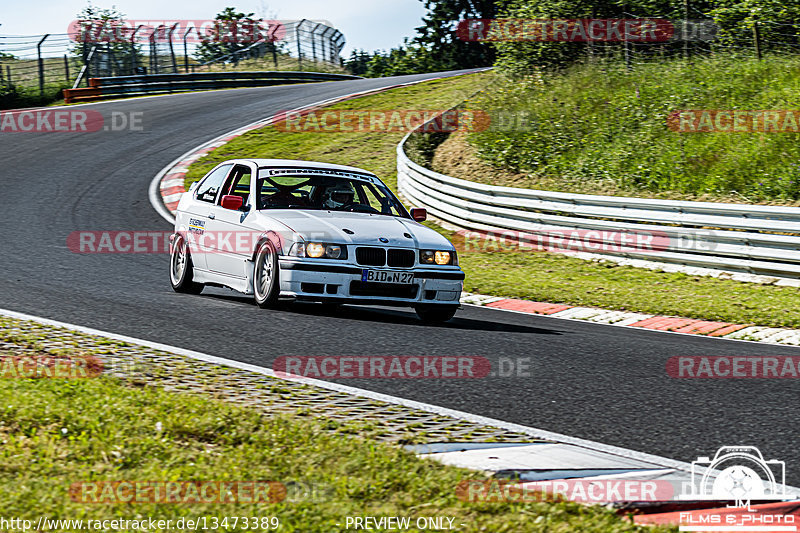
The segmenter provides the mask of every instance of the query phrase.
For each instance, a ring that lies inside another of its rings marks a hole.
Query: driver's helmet
[[[329,187],[325,191],[322,196],[322,200],[323,206],[329,209],[336,209],[348,204],[352,204],[356,194],[349,183],[345,183]]]

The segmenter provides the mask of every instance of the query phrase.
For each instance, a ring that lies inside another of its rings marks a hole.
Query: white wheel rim
[[[273,269],[272,252],[268,245],[264,245],[259,255],[259,261],[256,279],[256,291],[260,300],[264,300],[267,296],[270,285],[273,278]]]
[[[171,266],[171,272],[174,284],[179,283],[182,278],[186,268],[186,252],[183,238],[179,237],[176,241],[173,247]]]

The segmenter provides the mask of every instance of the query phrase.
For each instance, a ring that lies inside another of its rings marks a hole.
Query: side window
[[[223,193],[220,197],[220,201],[223,195],[234,195],[242,197],[246,205],[249,196],[251,175],[251,170],[249,167],[241,165],[237,165],[231,173],[223,188]]]
[[[224,165],[215,170],[202,181],[198,188],[196,199],[203,201],[213,203],[232,165]]]

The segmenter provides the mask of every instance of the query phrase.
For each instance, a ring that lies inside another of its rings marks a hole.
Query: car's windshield
[[[396,197],[377,179],[335,171],[328,172],[314,169],[279,169],[261,168],[259,172],[256,187],[258,194],[257,209],[305,209],[358,212],[394,216],[409,217],[408,213]]]

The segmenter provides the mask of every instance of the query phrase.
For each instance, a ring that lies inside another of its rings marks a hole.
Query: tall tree
[[[97,7],[90,3],[77,14],[77,25],[70,29],[70,36],[75,42],[71,50],[72,54],[78,57],[85,63],[92,49],[96,47],[95,64],[104,64],[108,70],[108,74],[114,73],[130,74],[135,62],[133,56],[139,57],[140,53],[139,46],[130,44],[131,29],[125,25],[125,15],[114,7],[108,8]]]
[[[456,29],[459,21],[466,19],[491,19],[497,15],[497,5],[502,5],[505,0],[421,0],[429,12],[423,19],[423,25],[415,29],[419,35],[413,40],[429,49],[431,60],[440,70],[489,66],[494,62],[495,56],[494,48],[489,44],[477,42],[467,42],[457,38]]]
[[[263,20],[254,18],[255,13],[248,13],[238,12],[232,7],[228,7],[215,16],[215,25],[203,39],[202,43],[198,46],[195,57],[202,62],[220,58],[248,47],[263,39],[267,35],[267,30],[263,25]]]

